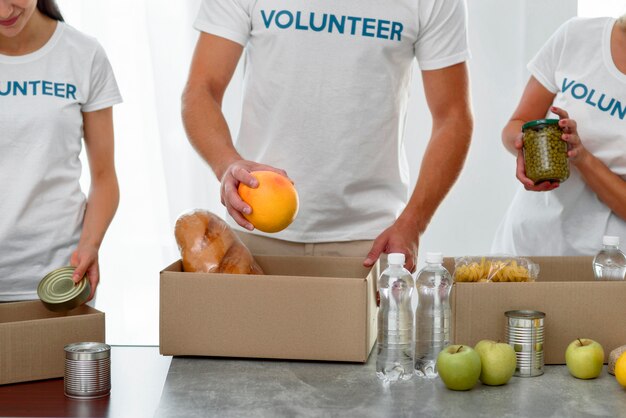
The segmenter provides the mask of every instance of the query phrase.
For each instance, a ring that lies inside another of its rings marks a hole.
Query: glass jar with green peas
[[[567,153],[567,143],[562,140],[563,130],[558,126],[559,119],[542,119],[525,123],[522,127],[523,137],[523,151],[526,176],[537,184],[547,181],[563,183],[569,176],[569,163]]]

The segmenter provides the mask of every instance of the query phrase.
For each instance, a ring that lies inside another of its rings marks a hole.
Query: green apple
[[[474,348],[480,358],[482,367],[480,379],[483,384],[494,386],[506,384],[515,373],[517,361],[516,354],[512,346],[506,343],[502,343],[489,340],[481,340]]]
[[[468,390],[474,387],[477,382],[481,372],[481,364],[480,357],[472,347],[467,345],[450,345],[445,348],[439,353],[436,364],[439,375],[443,381],[447,388],[454,390]]]
[[[583,338],[579,338],[570,343],[566,350],[565,354],[566,364],[571,374],[575,377],[581,379],[592,379],[598,377],[601,373],[604,360],[604,351],[602,346],[597,342],[591,339]]]

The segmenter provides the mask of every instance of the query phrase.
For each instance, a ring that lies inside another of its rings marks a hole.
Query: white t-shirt
[[[195,25],[198,30],[226,38],[245,46],[245,70],[242,120],[236,147],[244,158],[284,169],[294,181],[300,197],[300,209],[297,218],[286,230],[268,236],[296,242],[321,242],[372,239],[394,222],[408,200],[409,171],[404,151],[403,134],[412,65],[416,58],[422,70],[435,70],[465,61],[469,55],[466,30],[466,9],[464,0],[398,0],[391,2],[372,0],[290,0],[203,0]]]
[[[610,49],[610,38],[615,19],[611,18],[575,19],[564,24],[552,37],[528,65],[530,72],[546,89],[556,94],[554,105],[566,110],[572,119],[576,120],[581,140],[586,149],[599,159],[614,173],[626,181],[626,74],[620,72],[614,63]],[[602,247],[602,235],[617,235],[626,243],[626,221],[620,218],[606,206],[583,180],[577,169],[570,163],[570,178],[552,192],[529,192],[520,187],[497,232],[492,248],[492,252],[525,255],[593,255]]]
[[[36,299],[38,282],[50,271],[69,264],[70,255],[75,249],[80,236],[86,199],[79,186],[81,167],[79,156],[83,134],[83,118],[81,113],[99,110],[122,102],[111,68],[104,51],[97,41],[79,32],[66,24],[59,22],[53,35],[43,47],[32,53],[21,56],[0,56],[0,301]]]

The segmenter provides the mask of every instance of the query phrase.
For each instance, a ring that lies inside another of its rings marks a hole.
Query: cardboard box
[[[85,305],[79,307],[68,312],[54,312],[47,310],[39,300],[33,301],[9,303],[0,303],[0,384],[5,384],[43,379],[63,377],[65,359],[64,346],[71,343],[87,341],[105,342],[105,317],[104,313]]]
[[[506,311],[523,309],[543,311],[546,315],[544,325],[545,338],[544,347],[544,364],[565,364],[565,349],[575,338],[590,338],[599,342],[605,350],[605,363],[611,350],[626,343],[626,327],[623,322],[626,317],[626,282],[595,281],[592,268],[592,257],[528,257],[540,265],[539,279],[533,283],[455,283],[452,297],[453,325],[453,341],[474,346],[481,339],[505,340]],[[453,260],[447,259],[447,266],[453,271]]]
[[[178,260],[160,273],[160,353],[164,355],[184,355],[365,362],[376,340],[377,316],[375,289],[379,268],[367,269],[363,267],[361,258],[256,256],[255,258],[266,274],[261,276],[194,273],[182,273],[182,263]]]

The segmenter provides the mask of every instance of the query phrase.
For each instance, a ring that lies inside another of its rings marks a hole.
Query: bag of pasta
[[[539,265],[527,259],[519,257],[497,256],[491,256],[473,257],[467,256],[455,258],[455,263],[454,280],[457,282],[526,282],[535,281],[539,272]]]

